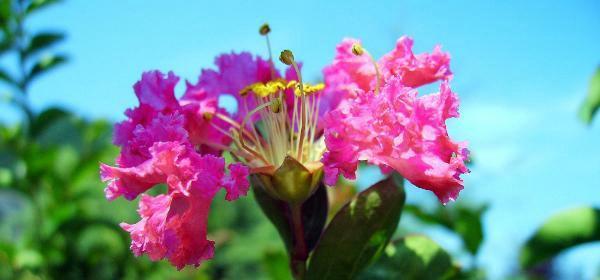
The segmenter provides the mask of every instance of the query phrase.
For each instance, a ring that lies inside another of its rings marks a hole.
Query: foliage
[[[588,94],[584,102],[581,106],[579,113],[579,116],[583,122],[589,124],[592,122],[593,118],[597,111],[600,106],[600,67],[598,67],[590,82]]]
[[[549,218],[532,236],[521,249],[520,258],[520,264],[525,269],[530,269],[547,261],[554,257],[566,249],[582,244],[595,241],[600,241],[600,209],[588,207],[580,207],[563,211],[556,214]]]

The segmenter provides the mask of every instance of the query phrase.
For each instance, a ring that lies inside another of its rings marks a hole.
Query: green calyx
[[[322,178],[323,174],[322,168],[318,168],[314,170],[310,170],[291,156],[287,156],[280,167],[271,174],[261,173],[256,175],[259,179],[262,188],[269,194],[275,198],[285,201],[291,204],[295,204],[302,203],[312,195]]]

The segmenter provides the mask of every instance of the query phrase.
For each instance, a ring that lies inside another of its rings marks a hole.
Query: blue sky
[[[247,50],[259,54],[267,54],[263,38],[257,35],[258,26],[268,20],[273,30],[271,41],[275,51],[289,47],[304,64],[304,76],[317,79],[323,66],[331,61],[335,45],[345,36],[358,37],[376,57],[389,51],[398,37],[405,34],[414,37],[416,52],[429,51],[437,42],[452,55],[452,67],[455,74],[453,88],[461,97],[461,118],[449,121],[450,133],[457,139],[469,141],[476,161],[471,174],[466,177],[466,188],[462,195],[463,199],[492,202],[492,207],[485,218],[486,240],[477,261],[489,268],[492,277],[507,275],[514,267],[518,247],[544,219],[557,210],[584,204],[600,205],[600,121],[587,128],[576,119],[577,107],[585,95],[590,75],[600,63],[600,1],[417,1],[299,1],[286,3],[249,1],[101,1],[77,1],[71,0],[39,14],[32,20],[30,28],[64,30],[68,35],[66,42],[56,49],[70,54],[71,61],[64,67],[40,79],[31,88],[32,103],[38,109],[53,105],[65,106],[87,116],[121,120],[124,109],[137,104],[131,86],[143,71],[153,69],[172,70],[184,78],[195,81],[201,68],[212,67],[213,56],[223,52]],[[597,269],[591,263],[600,263],[600,255],[589,249],[585,258],[590,264],[580,261],[583,252],[573,252],[560,259],[574,271]],[[411,187],[408,199],[433,201],[431,195]],[[13,113],[1,106],[0,120],[10,119]]]

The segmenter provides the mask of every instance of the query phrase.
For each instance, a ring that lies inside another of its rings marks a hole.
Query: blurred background
[[[268,22],[273,30],[270,37],[274,52],[289,48],[304,63],[303,76],[318,82],[322,68],[333,60],[335,45],[345,37],[358,37],[376,58],[392,49],[398,37],[406,34],[415,40],[414,53],[430,51],[437,43],[452,55],[453,89],[461,96],[460,118],[448,121],[450,135],[455,139],[469,141],[473,157],[470,174],[465,177],[465,188],[458,201],[442,208],[431,193],[407,186],[408,201],[398,234],[424,233],[441,245],[465,272],[463,278],[482,279],[597,279],[600,274],[600,243],[600,223],[598,216],[589,221],[592,234],[569,245],[579,245],[567,250],[542,249],[552,257],[533,267],[522,259],[528,243],[553,214],[576,207],[600,207],[600,123],[590,117],[600,101],[600,78],[592,79],[600,63],[600,2],[593,0],[555,2],[531,1],[302,1],[283,4],[276,1],[103,1],[1,0],[2,40],[0,47],[0,273],[0,279],[113,279],[117,278],[275,279],[286,278],[286,254],[274,228],[263,216],[250,195],[233,203],[216,198],[208,231],[217,244],[216,257],[198,269],[186,269],[178,274],[166,262],[152,263],[145,257],[135,259],[129,250],[129,236],[118,227],[119,221],[136,222],[135,204],[120,199],[109,204],[103,197],[103,186],[98,177],[98,162],[112,163],[118,151],[111,143],[112,124],[123,119],[124,110],[137,104],[131,87],[147,69],[172,70],[183,78],[195,82],[202,68],[213,68],[213,58],[222,52],[245,51],[267,56],[266,44],[257,31],[261,23]],[[364,167],[357,181],[332,196],[341,199],[381,178],[376,169]],[[422,93],[435,92],[437,84],[423,88]],[[177,89],[182,94],[184,84],[180,83]]]

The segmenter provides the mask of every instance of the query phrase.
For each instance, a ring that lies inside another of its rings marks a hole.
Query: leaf
[[[269,279],[286,280],[292,280],[292,275],[289,267],[287,255],[282,251],[276,251],[273,250],[264,252],[263,260],[263,264],[266,272]]]
[[[58,0],[33,0],[29,6],[27,8],[26,13],[29,14],[33,12],[37,11],[41,9],[49,6],[52,4],[58,3],[60,1]]]
[[[360,193],[340,210],[327,227],[313,253],[307,273],[307,279],[351,279],[355,277],[368,265],[381,254],[398,225],[405,200],[405,195],[402,182],[399,177],[393,176],[381,181]]]
[[[564,250],[574,246],[589,242],[600,241],[600,209],[588,207],[579,207],[572,209],[560,212],[549,218],[534,234],[525,244],[520,253],[520,261],[522,268],[528,269],[549,259],[554,257]]]
[[[276,228],[282,238],[285,245],[289,252],[293,245],[292,234],[289,221],[290,213],[289,208],[285,202],[273,198],[263,190],[261,180],[254,176],[250,176],[256,200],[263,212]],[[305,233],[304,235],[309,252],[314,248],[323,230],[327,216],[328,203],[327,198],[327,193],[324,186],[320,185],[313,195],[303,203],[302,208],[303,223]]]
[[[25,82],[28,83],[35,78],[44,73],[67,61],[66,56],[58,55],[53,55],[42,58],[40,61],[36,62],[27,76]]]
[[[35,35],[31,40],[27,48],[24,50],[23,55],[27,57],[44,49],[51,46],[56,43],[64,39],[64,34],[60,33],[47,32],[45,33],[40,33]]]
[[[17,84],[14,79],[13,79],[9,73],[2,69],[0,69],[0,80],[1,80],[9,84],[13,85],[17,85]]]
[[[600,67],[598,67],[595,73],[590,82],[588,94],[584,102],[580,107],[579,116],[582,121],[587,124],[591,123],[595,114],[600,106]]]
[[[487,204],[475,207],[459,203],[448,206],[439,205],[433,212],[426,212],[416,205],[407,205],[404,210],[413,215],[422,221],[429,224],[440,225],[454,232],[462,238],[465,247],[471,254],[475,255],[478,251],[484,237],[482,221],[482,216],[488,208]]]
[[[359,279],[417,279],[421,280],[434,279],[448,279],[457,274],[459,268],[454,265],[450,255],[432,240],[425,236],[421,235],[410,235],[389,244],[386,248],[384,253],[380,259],[360,275]]]

